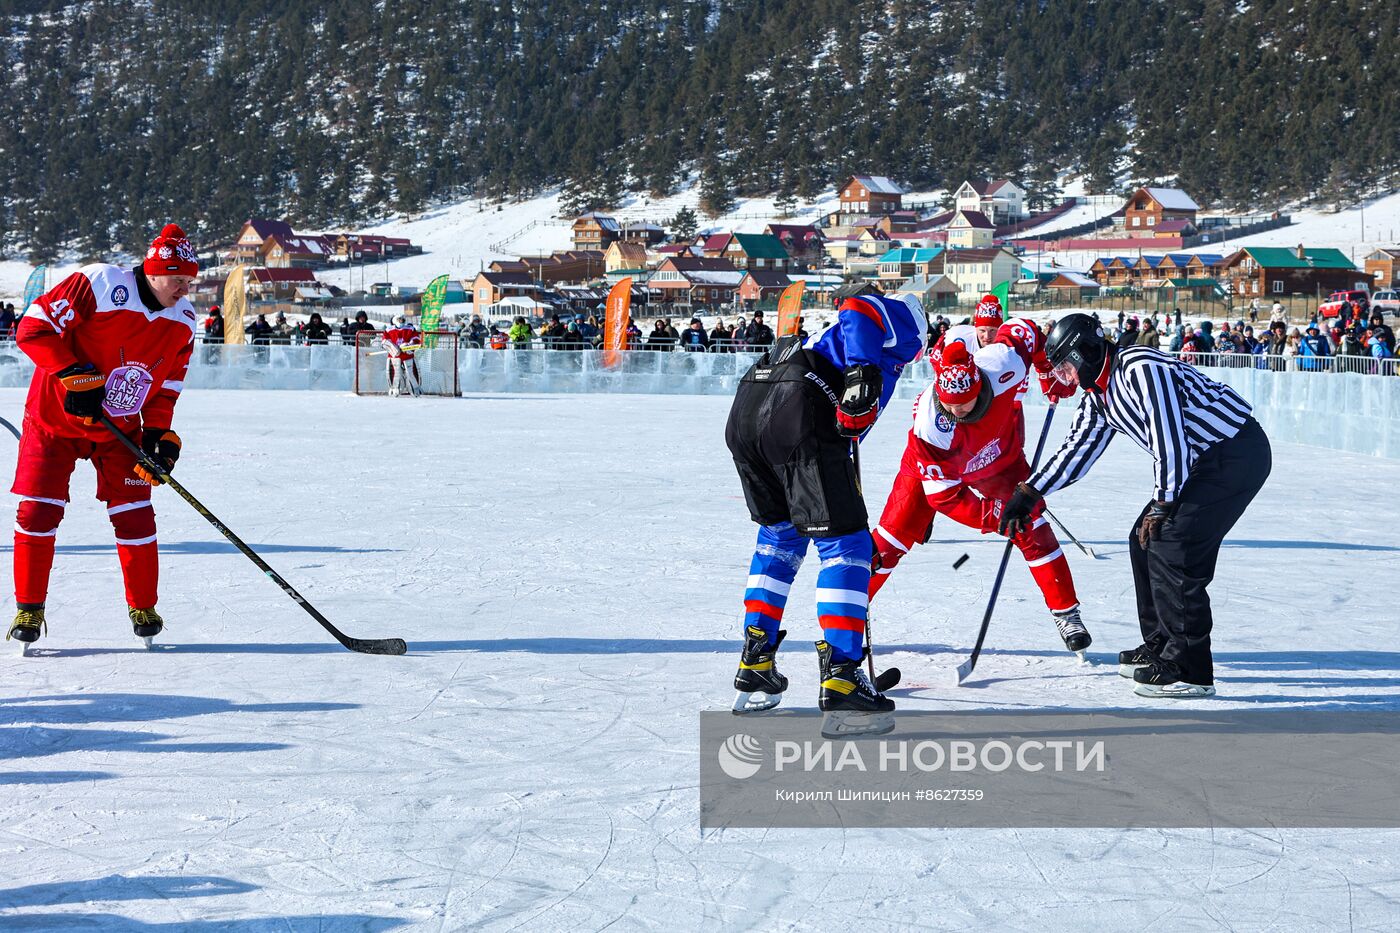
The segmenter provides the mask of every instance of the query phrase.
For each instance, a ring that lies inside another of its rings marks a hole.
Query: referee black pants
[[[1161,536],[1144,549],[1138,543],[1137,530],[1147,509],[1140,514],[1128,538],[1143,642],[1161,658],[1175,663],[1182,669],[1184,682],[1207,685],[1214,683],[1210,638],[1213,621],[1207,587],[1214,577],[1220,545],[1267,479],[1273,462],[1268,437],[1252,417],[1234,437],[1218,443],[1199,457],[1179,495],[1177,509],[1161,529]]]

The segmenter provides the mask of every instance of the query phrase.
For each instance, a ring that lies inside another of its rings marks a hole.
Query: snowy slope
[[[43,655],[0,662],[0,930],[306,930],[832,930],[834,916],[886,929],[1055,930],[1392,928],[1400,906],[1400,861],[1391,832],[1293,830],[697,831],[697,711],[730,703],[745,570],[753,534],[723,441],[724,397],[535,396],[406,401],[324,393],[190,392],[179,410],[185,482],[335,621],[355,634],[402,634],[413,650],[403,659],[348,655],[173,495],[158,490],[168,630],[162,651],[141,652],[128,631],[106,517],[93,499],[92,470],[80,465],[60,547]],[[1393,612],[1377,611],[1377,588],[1394,567],[1393,520],[1362,497],[1316,497],[1339,472],[1393,488],[1400,464],[1277,443],[1275,476],[1224,548],[1215,598],[1221,697],[1209,709],[1400,709]],[[1023,567],[1012,565],[974,689],[949,687],[947,673],[970,643],[1000,544],[940,521],[931,544],[907,557],[876,605],[881,661],[903,667],[902,709],[1147,708],[1104,661],[1138,641],[1123,534],[1149,488],[1150,463],[1128,443],[1111,446],[1089,481],[1058,496],[1057,514],[1108,556],[1095,563],[1071,554],[1099,667],[1079,668],[1063,650]],[[794,586],[784,656],[792,706],[811,707],[815,697],[813,560]],[[903,446],[904,425],[884,423],[866,446],[867,489],[882,499]],[[23,393],[0,389],[0,412],[17,414]],[[948,564],[964,551],[973,559],[956,574]]]

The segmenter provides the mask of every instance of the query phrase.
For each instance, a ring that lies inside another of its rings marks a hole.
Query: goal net
[[[450,331],[429,331],[421,335],[422,347],[414,350],[412,363],[416,364],[421,394],[431,396],[460,396],[458,368],[458,335]],[[353,390],[356,395],[388,395],[390,390],[389,357],[380,334],[366,331],[357,335]],[[401,386],[401,394],[406,396],[411,394],[406,386]]]

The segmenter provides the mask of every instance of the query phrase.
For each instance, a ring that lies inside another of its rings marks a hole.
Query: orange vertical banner
[[[631,277],[625,277],[610,289],[606,304],[604,331],[604,344],[603,365],[609,368],[614,368],[621,362],[620,351],[627,349],[627,326],[630,309],[632,281]]]
[[[786,287],[779,298],[777,316],[777,329],[776,336],[780,338],[798,333],[798,325],[802,304],[802,300],[805,287],[805,280],[799,280]]]

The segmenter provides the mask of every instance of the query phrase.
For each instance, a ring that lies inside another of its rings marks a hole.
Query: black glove
[[[105,399],[105,375],[90,364],[75,364],[57,373],[56,377],[65,388],[63,407],[65,412],[83,420],[86,424],[94,424],[103,413],[103,403]]]
[[[1176,504],[1166,502],[1162,500],[1154,500],[1149,506],[1138,527],[1138,544],[1144,549],[1149,548],[1149,541],[1160,538],[1161,528],[1175,512]]]
[[[1028,484],[1023,482],[1018,484],[1012,495],[1004,504],[998,528],[1000,533],[1009,537],[1014,537],[1027,527],[1043,498],[1042,494]]]
[[[858,437],[872,426],[878,416],[883,379],[879,367],[872,364],[848,366],[844,372],[845,381],[844,388],[836,413],[838,432],[844,437]]]
[[[181,451],[181,440],[173,430],[148,428],[142,430],[141,449],[145,454],[168,474],[172,471]],[[147,469],[142,463],[138,462],[134,470],[137,476],[154,486],[163,483],[158,475]]]

